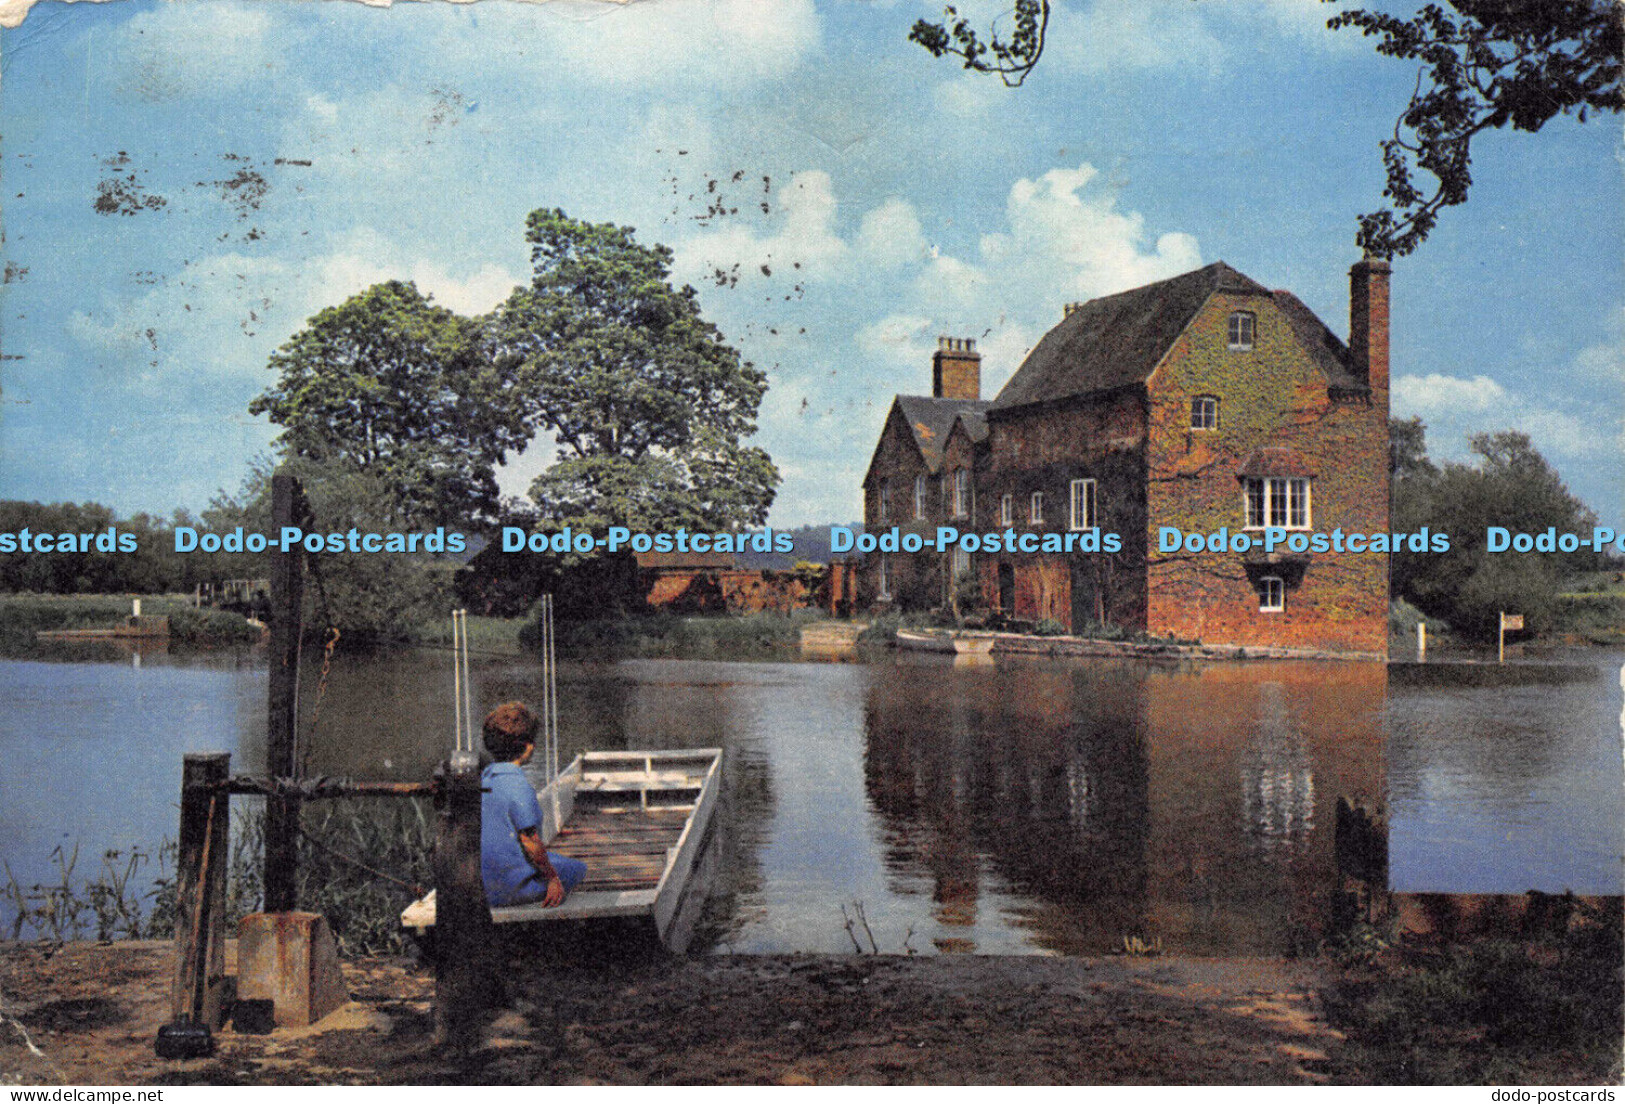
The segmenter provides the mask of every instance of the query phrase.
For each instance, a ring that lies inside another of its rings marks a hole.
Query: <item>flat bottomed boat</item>
[[[721,749],[586,752],[537,793],[543,816],[541,836],[549,849],[587,863],[587,877],[558,908],[545,908],[539,903],[492,908],[492,919],[499,923],[598,919],[608,917],[649,917],[661,941],[669,945],[673,926],[715,809],[720,783]],[[432,892],[403,910],[402,925],[422,932],[435,924],[435,896]]]

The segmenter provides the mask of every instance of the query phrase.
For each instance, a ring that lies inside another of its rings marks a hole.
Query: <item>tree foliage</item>
[[[558,210],[540,209],[527,219],[535,278],[514,293],[489,321],[500,375],[518,380],[527,427],[551,433],[558,447],[556,462],[536,480],[531,491],[546,525],[598,529],[614,523],[647,530],[679,527],[721,529],[764,522],[780,476],[764,450],[741,443],[756,430],[756,415],[767,386],[766,375],[744,361],[702,317],[694,289],[670,285],[671,250],[637,243],[632,228],[578,221]]]
[[[271,357],[269,367],[279,372],[278,382],[250,403],[250,414],[263,413],[286,430],[277,441],[288,456],[331,464],[372,481],[396,524],[431,526],[493,515],[498,500],[493,471],[507,450],[521,447],[527,441],[515,381],[502,375],[484,347],[480,325],[434,303],[411,283],[392,281],[374,286],[318,314]]]
[[[1559,114],[1576,113],[1582,123],[1589,112],[1622,110],[1622,6],[1615,0],[1449,0],[1448,7],[1430,3],[1409,19],[1367,9],[1342,12],[1328,20],[1329,29],[1353,28],[1379,40],[1375,48],[1382,55],[1420,64],[1415,90],[1382,149],[1386,173],[1385,208],[1360,216],[1356,242],[1371,256],[1409,255],[1429,236],[1442,209],[1465,202],[1471,185],[1471,142],[1481,132],[1508,127],[1534,133]],[[1016,0],[1010,37],[1001,40],[996,22],[985,38],[953,7],[946,8],[944,22],[917,21],[908,36],[936,56],[955,55],[971,70],[998,74],[1008,86],[1020,85],[1036,66],[1044,50],[1050,12],[1050,0]],[[1432,185],[1418,184],[1418,173],[1432,178]]]
[[[1392,559],[1392,592],[1471,637],[1494,639],[1499,612],[1522,613],[1532,630],[1550,628],[1557,609],[1557,596],[1565,579],[1598,566],[1595,553],[1488,552],[1485,533],[1491,525],[1529,534],[1543,534],[1549,529],[1589,536],[1596,515],[1570,493],[1560,478],[1523,432],[1476,434],[1469,441],[1478,462],[1434,464],[1426,456],[1421,421],[1394,422],[1395,440],[1405,440],[1409,461],[1394,465],[1392,528],[1397,532],[1417,532],[1423,527],[1450,535],[1449,552],[1396,552]]]
[[[1376,49],[1381,55],[1421,63],[1415,91],[1396,123],[1393,136],[1382,143],[1388,207],[1360,216],[1357,243],[1372,255],[1387,257],[1411,253],[1430,234],[1442,209],[1465,202],[1471,183],[1471,142],[1480,132],[1507,127],[1534,133],[1557,115],[1575,112],[1583,123],[1589,111],[1621,111],[1622,8],[1613,0],[1450,0],[1450,11],[1431,3],[1409,20],[1377,11],[1356,10],[1338,14],[1327,23],[1330,28],[1355,28],[1379,40]],[[1432,177],[1432,186],[1418,185],[1419,172]]]
[[[908,37],[938,57],[950,55],[963,59],[964,68],[979,72],[998,74],[1008,88],[1021,85],[1036,65],[1043,52],[1050,11],[1049,0],[1017,0],[1011,13],[1013,26],[1008,39],[1002,39],[996,21],[985,40],[953,6],[945,8],[943,24],[920,19],[916,21]]]

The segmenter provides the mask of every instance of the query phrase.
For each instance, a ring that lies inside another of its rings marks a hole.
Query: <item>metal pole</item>
[[[297,774],[296,736],[303,585],[302,550],[281,553],[273,559],[270,582],[270,659],[267,773],[274,778],[294,778]],[[287,912],[297,908],[297,837],[300,803],[294,795],[273,795],[267,798],[264,880],[265,912]],[[275,532],[303,522],[303,494],[297,479],[280,471],[272,476],[272,527]]]
[[[229,795],[223,787],[229,776],[230,755],[223,752],[184,755],[177,861],[175,939],[176,954],[172,988],[172,1020],[204,1024],[214,1029],[220,1026],[224,977],[224,922],[227,857],[229,853]]]
[[[459,751],[441,769],[445,781],[435,848],[436,917],[435,930],[435,1027],[437,1040],[465,1053],[477,1047],[482,1018],[493,999],[492,989],[497,983],[491,965],[493,954],[492,923],[481,877],[480,845],[481,823],[481,791],[478,755],[471,751]]]

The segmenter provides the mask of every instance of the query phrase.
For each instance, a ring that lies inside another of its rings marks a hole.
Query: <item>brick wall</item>
[[[1245,522],[1243,486],[1236,473],[1258,448],[1289,448],[1311,475],[1311,530],[1384,533],[1388,525],[1386,402],[1338,401],[1328,396],[1324,378],[1299,347],[1284,316],[1268,297],[1219,295],[1210,301],[1149,380],[1148,512],[1149,588],[1147,628],[1152,633],[1213,642],[1384,652],[1386,647],[1388,559],[1381,553],[1319,553],[1270,561],[1234,553],[1162,554],[1156,551],[1157,527],[1166,524],[1190,532],[1241,531]],[[1229,350],[1226,329],[1231,311],[1251,310],[1257,318],[1255,345],[1251,351]],[[1214,431],[1190,429],[1191,397],[1211,394],[1219,399],[1220,427]],[[1287,581],[1283,612],[1260,611],[1259,577],[1276,573]]]

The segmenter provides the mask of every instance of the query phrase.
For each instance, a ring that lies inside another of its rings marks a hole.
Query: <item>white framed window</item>
[[[1219,399],[1214,396],[1194,396],[1191,401],[1191,428],[1198,430],[1214,430],[1219,428]]]
[[[1283,612],[1285,607],[1285,590],[1283,578],[1274,576],[1265,576],[1259,579],[1260,607],[1260,612]]]
[[[1254,347],[1256,319],[1252,312],[1236,311],[1229,316],[1228,325],[1228,347],[1232,350],[1250,350]]]
[[[953,474],[953,517],[962,518],[969,516],[971,509],[970,470],[963,468],[955,470]]]
[[[1044,522],[1044,497],[1043,492],[1033,492],[1030,501],[1030,523],[1036,525]]]
[[[1307,529],[1311,527],[1311,480],[1304,478],[1265,477],[1245,479],[1245,528],[1268,528]]]
[[[883,521],[890,518],[890,493],[889,480],[880,480],[878,491],[878,508],[879,518]]]
[[[883,600],[891,598],[891,585],[889,561],[889,555],[883,554],[879,557],[878,572],[878,597]]]
[[[970,571],[971,565],[970,553],[963,546],[955,544],[951,556],[951,567],[952,579],[956,584],[959,579]]]
[[[1097,503],[1097,485],[1094,479],[1071,480],[1070,490],[1069,529],[1082,530],[1095,528],[1098,524]]]
[[[926,474],[919,474],[915,480],[914,493],[914,517],[921,520],[926,519],[928,486],[928,480]]]
[[[1000,511],[1000,525],[1009,526],[1013,524],[1013,495],[1008,493],[1001,496]]]

